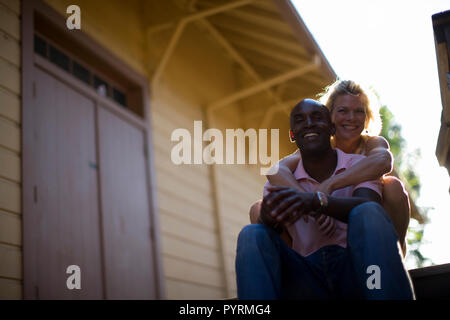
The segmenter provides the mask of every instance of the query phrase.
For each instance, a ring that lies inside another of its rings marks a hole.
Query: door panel
[[[156,299],[153,257],[153,250],[150,230],[151,226],[147,180],[146,159],[144,153],[144,131],[133,126],[104,108],[99,107],[99,131],[101,186],[102,216],[103,224],[103,243],[104,247],[107,290],[106,295],[108,299]]]
[[[101,250],[100,246],[97,173],[96,169],[95,120],[95,104],[84,96],[40,69],[35,67],[35,113],[36,117],[35,132],[36,154],[33,155],[36,178],[35,203],[34,210],[30,213],[35,224],[34,239],[33,243],[25,243],[34,249],[29,251],[34,257],[30,260],[36,262],[33,273],[35,296],[41,299],[102,299]],[[69,290],[66,285],[66,281],[70,274],[66,274],[66,270],[69,265],[78,265],[81,269],[81,290]]]

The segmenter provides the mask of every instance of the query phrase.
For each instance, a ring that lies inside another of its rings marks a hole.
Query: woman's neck
[[[361,136],[359,136],[354,139],[348,140],[350,139],[345,139],[341,138],[336,135],[335,138],[335,143],[336,147],[346,153],[355,153],[355,152],[358,148],[361,142]]]

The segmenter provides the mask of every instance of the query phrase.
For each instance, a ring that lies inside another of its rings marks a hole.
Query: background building
[[[248,207],[261,196],[265,177],[261,175],[259,165],[208,165],[204,164],[176,165],[171,161],[173,131],[182,127],[194,133],[194,121],[202,121],[203,131],[214,127],[225,133],[226,129],[280,129],[280,157],[295,150],[288,138],[288,113],[294,104],[304,98],[313,97],[337,77],[289,0],[236,0],[232,1],[78,0],[0,0],[0,298],[125,299],[218,299],[236,296],[234,265],[236,239],[240,229],[249,222]],[[71,265],[80,265],[82,290],[68,290],[66,268]],[[65,10],[74,3],[81,9],[81,30],[69,30],[65,22],[71,14]]]

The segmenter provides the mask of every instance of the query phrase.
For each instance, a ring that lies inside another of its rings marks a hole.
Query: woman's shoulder
[[[384,137],[380,136],[362,136],[365,142],[365,146],[366,154],[372,150],[376,148],[382,148],[390,150],[390,147],[388,142]]]

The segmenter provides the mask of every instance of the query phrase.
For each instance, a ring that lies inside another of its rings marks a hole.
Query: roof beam
[[[265,30],[259,27],[254,28],[246,26],[244,27],[236,24],[231,21],[228,22],[224,19],[214,19],[214,25],[221,28],[228,30],[236,34],[241,35],[247,38],[258,40],[264,43],[271,44],[283,49],[290,51],[296,54],[304,56],[308,56],[307,51],[297,42],[295,38],[289,41],[288,37],[281,37],[274,34],[270,34]]]
[[[275,31],[285,34],[293,35],[293,32],[290,27],[286,24],[280,19],[275,19],[270,17],[259,15],[254,14],[247,11],[240,10],[236,10],[229,13],[231,16],[236,18],[242,21],[242,20],[259,26],[268,27]]]
[[[225,49],[231,56],[252,78],[258,82],[262,82],[263,80],[250,64],[246,61],[228,41],[223,36],[212,24],[205,19],[200,20],[212,35]],[[271,89],[267,88],[266,90],[269,94],[274,100],[275,102],[279,103],[280,99],[278,95],[274,93]]]
[[[298,77],[318,68],[320,65],[319,59],[314,59],[314,61],[308,64],[303,66],[287,72],[245,89],[237,92],[221,99],[213,103],[208,106],[208,110],[211,111],[215,110],[239,100],[247,97],[260,91],[264,90],[273,86],[289,80],[290,79]]]
[[[191,14],[183,18],[178,24],[172,36],[159,64],[156,69],[154,75],[152,79],[151,87],[154,88],[158,82],[179,40],[184,29],[187,24],[198,19],[204,18],[222,12],[246,5],[250,3],[255,0],[239,0],[227,4],[209,9],[196,13]]]
[[[306,98],[307,97],[303,96],[296,99],[292,99],[281,103],[279,104],[275,104],[266,109],[262,120],[258,128],[267,128],[268,125],[273,116],[276,112],[285,112],[289,113],[287,110],[288,107],[292,107],[293,105]]]
[[[257,71],[261,67],[271,70],[273,74],[277,74],[289,69],[300,65],[294,65],[288,62],[279,60],[266,55],[261,55],[260,53],[243,48],[239,48],[239,50],[243,56],[245,56],[248,61],[251,61],[251,63]],[[301,64],[304,65],[305,63]]]
[[[248,4],[256,0],[237,0],[220,6],[209,8],[205,10],[193,13],[188,15],[184,17],[180,20],[171,21],[166,23],[151,27],[147,29],[147,34],[149,34],[170,28],[177,24],[190,22],[216,14],[230,10],[231,10]],[[195,6],[195,2],[188,5],[190,8]]]
[[[284,52],[278,48],[278,49],[274,46],[267,46],[263,44],[253,41],[244,41],[238,37],[234,36],[229,36],[230,42],[241,48],[243,48],[279,61],[283,61],[288,63],[294,66],[300,66],[305,64],[309,60],[300,58],[297,54],[291,54]]]

